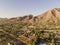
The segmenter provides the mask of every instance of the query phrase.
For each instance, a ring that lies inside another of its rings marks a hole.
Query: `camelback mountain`
[[[15,20],[16,21],[17,20],[29,22],[34,23],[36,22],[37,23],[47,24],[45,23],[49,22],[53,23],[51,22],[58,23],[60,22],[60,8],[55,8],[51,10],[49,10],[47,11],[42,14],[38,15],[34,17],[34,16],[30,14],[31,15],[20,17],[12,18],[9,20]]]

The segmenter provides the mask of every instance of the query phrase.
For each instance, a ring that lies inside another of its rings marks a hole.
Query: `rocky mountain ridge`
[[[11,18],[11,19],[24,20],[33,20],[31,19],[43,20],[45,21],[49,19],[58,19],[56,18],[60,19],[60,8],[55,8],[51,10],[48,10],[48,11],[44,13],[34,17],[35,16],[31,15],[21,17]]]

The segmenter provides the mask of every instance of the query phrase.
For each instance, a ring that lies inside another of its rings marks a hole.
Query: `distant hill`
[[[0,21],[9,19],[7,18],[0,18]]]

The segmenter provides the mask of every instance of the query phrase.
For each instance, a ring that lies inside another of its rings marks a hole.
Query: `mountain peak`
[[[60,17],[60,8],[54,8],[51,10],[47,11],[47,15],[52,15],[56,17]]]
[[[39,19],[42,19],[45,21],[52,19],[50,20],[54,19],[53,20],[57,18],[60,19],[60,8],[54,8],[54,9],[46,11],[46,12],[38,16]],[[41,18],[41,17],[42,17],[43,18]]]
[[[60,12],[60,8],[56,8],[52,9],[52,10]]]
[[[60,9],[60,8],[53,8],[56,9]]]

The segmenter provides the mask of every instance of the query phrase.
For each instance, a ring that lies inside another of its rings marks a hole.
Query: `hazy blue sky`
[[[36,15],[41,14],[41,13],[53,8],[60,8],[60,0],[0,0],[0,17],[10,17],[23,16],[29,14],[31,14]]]

